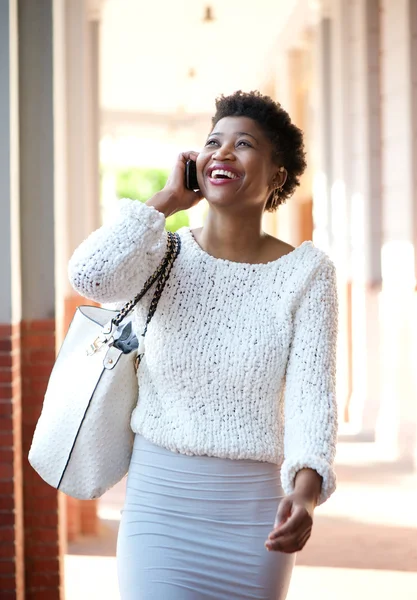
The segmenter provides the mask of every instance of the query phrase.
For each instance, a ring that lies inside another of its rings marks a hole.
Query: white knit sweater
[[[139,369],[139,401],[131,420],[133,430],[154,443],[176,452],[236,459],[250,459],[280,464],[284,492],[291,493],[296,472],[305,467],[315,469],[323,478],[320,504],[336,489],[333,462],[335,454],[337,415],[335,400],[335,348],[337,332],[337,303],[334,267],[328,256],[307,241],[284,257],[265,264],[246,264],[212,257],[199,246],[189,229],[185,227],[180,230],[182,246],[146,336],[146,350]],[[162,213],[137,201],[123,200],[116,220],[91,234],[74,253],[69,265],[71,285],[83,296],[104,303],[125,301],[134,297],[159,264],[166,250],[165,218]],[[135,324],[138,336],[142,332],[152,294],[151,290],[135,310]]]

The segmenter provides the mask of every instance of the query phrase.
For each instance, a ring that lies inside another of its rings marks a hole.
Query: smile
[[[228,179],[237,179],[239,175],[227,170],[215,169],[211,172],[210,177],[214,179],[223,179],[227,178]]]
[[[237,180],[241,179],[242,175],[234,169],[226,168],[221,168],[214,166],[209,169],[207,173],[210,183],[214,185],[220,185],[230,183]]]

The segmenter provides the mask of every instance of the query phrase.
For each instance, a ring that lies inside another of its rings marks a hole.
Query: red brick
[[[4,592],[2,588],[2,593],[1,600],[17,600],[18,596],[17,595],[17,591],[14,589],[13,591],[9,590],[6,590],[6,588],[4,588]],[[0,582],[0,588],[6,584],[1,584],[1,579]]]
[[[14,374],[11,368],[10,368],[5,367],[0,369],[0,383],[5,383],[7,384],[11,382],[14,376]]]
[[[30,531],[28,535],[25,536],[25,553],[30,556],[42,557],[46,559],[50,558],[54,558],[57,554],[58,550],[58,542],[51,543],[47,543],[41,540],[33,539],[31,538]]]
[[[34,590],[27,590],[26,595],[26,600],[59,600],[60,597],[59,590],[55,588],[50,589],[48,588],[42,588]]]
[[[29,571],[26,575],[26,586],[29,588],[50,587],[54,587],[58,588],[60,585],[60,576],[59,572],[33,572]]]
[[[24,354],[26,362],[26,356],[29,364],[53,364],[56,358],[56,354],[55,350],[43,349],[45,350],[32,350],[26,351],[28,352]]]
[[[0,401],[0,416],[6,416],[11,417],[13,413],[13,405],[11,401]]]
[[[49,379],[50,373],[51,373],[52,365],[50,364],[33,364],[25,366],[25,371],[24,375],[25,379],[28,378],[37,378]]]
[[[0,532],[5,527],[14,526],[15,524],[15,514],[8,511],[0,511]],[[1,486],[3,486],[3,483],[1,483]]]
[[[2,494],[6,495],[10,495],[14,493],[15,489],[14,481],[10,480],[11,481],[5,481],[1,483],[1,485],[0,489]]]
[[[12,417],[8,415],[0,415],[0,429],[3,430],[7,430],[11,432],[14,430],[15,424]]]
[[[28,561],[28,565],[33,572],[59,572],[60,564],[58,558],[31,557]]]
[[[12,432],[6,431],[0,431],[0,448],[2,448],[13,447],[14,441],[14,436]]]
[[[6,558],[6,559],[14,556],[15,549],[14,544],[15,543],[8,541],[10,542],[1,542],[0,545],[0,558]]]
[[[6,353],[2,352],[1,354],[0,352],[0,367],[11,367],[13,363],[13,358],[12,353]]]
[[[7,323],[8,324],[0,324],[0,338],[10,337],[11,336],[13,332],[13,328],[12,325]]]
[[[10,352],[12,349],[12,342],[10,338],[3,338],[1,339],[0,340],[0,352]]]
[[[53,319],[50,319],[46,320],[37,320],[26,322],[25,323],[25,324],[29,330],[36,331],[44,331],[49,333],[55,331],[55,320]]]
[[[12,386],[10,385],[1,384],[0,387],[0,399],[11,399],[13,394],[12,390]]]
[[[0,532],[0,538],[1,542],[14,542],[15,538],[15,528],[13,527],[8,527],[6,528],[2,528]],[[14,508],[14,498],[13,501],[13,507],[11,508]],[[1,502],[1,496],[0,498],[0,504]]]
[[[46,391],[48,381],[46,378],[43,380],[32,380],[30,386],[32,391],[36,393],[36,394],[40,394],[44,395]]]
[[[38,540],[43,543],[49,544],[53,544],[57,545],[59,542],[59,538],[57,528],[53,527],[54,528],[33,528],[32,531],[33,536]]]
[[[16,600],[17,598],[15,587],[15,579],[14,575],[1,575],[0,580],[1,600],[7,600],[12,599]]]
[[[13,464],[4,464],[0,463],[0,480],[6,480],[13,479]]]
[[[5,575],[13,575],[15,572],[15,561],[14,557],[9,559],[4,560],[0,560],[0,574]]]
[[[29,349],[37,349],[41,350],[55,345],[54,337],[48,334],[43,335],[38,333],[25,333],[22,339],[22,343]]]
[[[34,513],[25,514],[25,527],[30,528],[35,528],[39,527],[46,528],[57,528],[59,520],[57,512],[42,512],[38,511]]]
[[[1,495],[0,498],[0,510],[6,510],[13,511],[15,507],[15,500],[13,495]],[[7,541],[4,539],[5,533],[6,532],[2,532],[1,542],[2,541]]]

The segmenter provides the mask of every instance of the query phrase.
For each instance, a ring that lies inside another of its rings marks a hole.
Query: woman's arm
[[[333,263],[326,257],[315,274],[295,315],[294,334],[287,368],[285,398],[284,462],[281,469],[281,480],[286,495],[280,503],[274,530],[270,534],[265,544],[267,549],[291,553],[302,549],[310,536],[313,522],[313,513],[316,506],[324,502],[334,490],[336,481],[333,465],[335,456],[337,429],[337,409],[335,397],[335,382],[337,323],[338,312],[335,271]]]
[[[69,278],[72,285],[82,296],[99,302],[116,303],[131,299],[140,292],[145,282],[153,273],[161,262],[166,250],[165,218],[180,210],[185,210],[198,203],[202,198],[201,193],[185,189],[184,180],[185,166],[188,159],[197,160],[198,153],[192,152],[183,152],[179,157],[164,188],[145,204],[135,201],[125,199],[120,202],[121,209],[118,219],[113,223],[102,227],[90,235],[75,251],[69,263]]]
[[[336,480],[333,465],[336,448],[337,426],[337,408],[335,394],[337,329],[338,323],[338,309],[335,267],[328,257],[324,257],[305,294],[295,315],[294,332],[286,374],[285,406],[284,459],[281,471],[282,485],[287,494],[295,490],[296,475],[301,470],[307,468],[317,472],[322,479],[318,504],[322,503],[334,492]]]
[[[100,302],[114,302],[125,301],[135,296],[155,270],[165,254],[166,248],[165,215],[154,208],[133,200],[124,199],[119,202],[120,210],[115,221],[105,225],[91,234],[75,251],[69,263],[68,272],[71,285],[84,297]]]

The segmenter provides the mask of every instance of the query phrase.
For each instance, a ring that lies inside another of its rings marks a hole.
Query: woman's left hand
[[[313,523],[313,516],[315,505],[314,501],[296,493],[284,497],[279,504],[277,515],[277,520],[278,524],[269,535],[265,544],[266,550],[288,553],[298,552],[303,548],[310,537]]]

